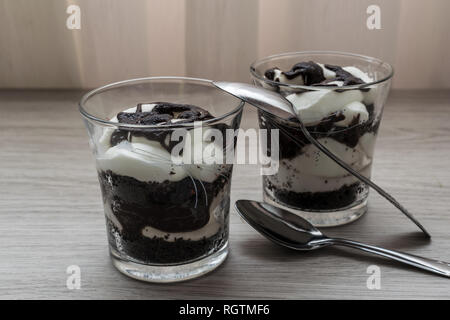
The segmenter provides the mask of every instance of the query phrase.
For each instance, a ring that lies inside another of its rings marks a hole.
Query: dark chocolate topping
[[[266,70],[265,74],[264,74],[266,78],[273,81],[275,76],[275,69],[279,69],[276,67],[272,68],[271,68],[267,70]]]
[[[289,187],[285,188],[279,188],[270,182],[270,176],[264,176],[263,181],[264,189],[268,190],[275,201],[296,208],[302,208],[310,210],[333,210],[346,207],[352,204],[363,196],[363,194],[367,192],[367,188],[363,183],[357,182],[350,185],[345,185],[336,190],[321,192],[298,192],[292,191]]]
[[[377,132],[379,123],[375,118],[374,109],[374,104],[366,106],[370,118],[364,123],[359,123],[359,114],[355,116],[347,127],[342,127],[336,124],[338,122],[344,119],[343,113],[338,112],[330,115],[324,118],[318,124],[305,127],[315,139],[324,138],[329,138],[346,145],[347,147],[354,148],[357,144],[361,136],[368,132]],[[311,143],[304,135],[298,125],[298,119],[293,117],[287,121],[282,120],[267,113],[259,111],[260,125],[262,129],[268,129],[268,136],[267,140],[269,152],[271,148],[271,129],[279,129],[279,153],[280,159],[289,159],[294,157],[303,152],[303,147]],[[260,120],[263,115],[265,121]]]
[[[120,112],[117,117],[119,123],[131,124],[146,125],[155,125],[161,123],[168,123],[173,117],[168,114],[159,114],[152,112],[136,112],[134,113]]]
[[[210,113],[202,108],[193,105],[183,104],[178,104],[166,102],[156,102],[154,107],[151,111],[143,112],[142,109],[142,103],[137,105],[135,113],[123,112],[118,113],[117,118],[119,123],[143,125],[170,124],[172,119],[184,119],[181,121],[177,121],[177,123],[185,123],[205,120],[213,118]]]
[[[189,123],[196,121],[202,121],[214,118],[207,110],[193,105],[185,104],[179,104],[164,102],[144,103],[147,104],[156,104],[151,111],[142,111],[142,107],[143,103],[138,104],[135,112],[118,112],[117,117],[119,123],[143,125],[161,125],[161,129],[157,128],[136,128],[115,130],[111,136],[110,143],[112,147],[123,141],[132,139],[133,136],[138,137],[144,137],[150,140],[157,141],[167,150],[171,152],[172,148],[181,141],[171,141],[171,135],[174,129],[164,128],[164,125],[173,124],[171,120],[180,119],[174,124]]]
[[[354,76],[350,73],[346,71],[341,67],[327,64],[325,64],[325,68],[335,72],[336,74],[336,78],[332,81],[343,81],[343,85],[351,85],[364,84],[365,82],[359,78]]]
[[[290,80],[299,76],[300,75],[302,76],[305,85],[312,85],[324,81],[325,79],[322,68],[317,64],[311,61],[307,62],[301,62],[296,64],[288,71],[282,73]]]
[[[365,82],[361,79],[344,70],[342,67],[333,65],[325,64],[324,67],[336,73],[336,77],[329,79],[325,78],[322,67],[318,64],[312,61],[307,62],[301,62],[294,65],[289,71],[283,72],[287,79],[291,80],[301,75],[305,85],[312,86],[336,86],[338,85],[329,82],[342,81],[344,85],[353,85],[364,84]],[[279,79],[275,79],[275,70],[280,70],[276,67],[266,70],[264,76],[270,80],[279,82]]]

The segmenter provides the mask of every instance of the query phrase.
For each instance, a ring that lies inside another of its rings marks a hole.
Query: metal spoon
[[[404,207],[388,193],[368,178],[362,175],[356,171],[330,151],[313,137],[310,134],[299,117],[294,111],[292,103],[280,94],[255,86],[243,83],[215,81],[211,83],[218,88],[262,110],[275,115],[286,120],[293,115],[299,120],[301,130],[305,137],[315,146],[344,169],[375,190],[382,196],[390,202],[403,213],[422,230],[426,237],[432,237],[419,221]],[[295,137],[290,137],[295,140]]]
[[[440,261],[434,260],[392,250],[385,249],[342,238],[329,238],[303,218],[283,209],[270,205],[266,203],[248,200],[238,200],[235,204],[237,210],[243,219],[264,236],[270,240],[282,246],[297,250],[315,250],[326,246],[337,245],[358,249],[385,257],[435,273],[443,276],[450,277],[450,264]]]

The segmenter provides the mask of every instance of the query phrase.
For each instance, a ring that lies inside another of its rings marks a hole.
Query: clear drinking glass
[[[80,108],[90,139],[90,143],[95,159],[103,199],[110,253],[114,266],[124,274],[137,279],[153,282],[173,282],[197,277],[214,269],[224,261],[228,253],[228,242],[230,191],[232,164],[218,158],[197,158],[203,155],[224,156],[234,145],[234,141],[216,141],[206,134],[213,129],[222,134],[228,129],[238,130],[242,112],[243,102],[215,88],[208,80],[174,77],[160,77],[128,80],[108,85],[91,91],[81,99]],[[142,125],[116,122],[118,113],[144,103],[141,108],[154,102],[166,102],[198,106],[209,112],[213,117],[200,122]],[[185,143],[182,151],[174,152],[174,146],[179,142]],[[208,147],[215,152],[206,153]],[[185,138],[189,132],[190,143]]]
[[[299,113],[308,106],[308,112],[302,119],[311,135],[360,173],[370,179],[375,143],[384,105],[389,91],[393,70],[390,65],[375,58],[346,53],[332,52],[297,52],[281,54],[264,58],[253,63],[250,68],[251,75],[255,85],[276,91],[290,100]],[[260,127],[266,129],[279,129],[279,151],[280,157],[279,170],[276,174],[263,176],[263,189],[265,201],[285,208],[306,218],[316,226],[333,226],[345,224],[357,219],[367,211],[368,186],[339,166],[309,142],[302,133],[295,117],[285,121],[260,110],[258,114]],[[297,85],[292,83],[282,83],[270,80],[264,75],[267,70],[276,67],[284,71],[290,70],[295,63],[311,61],[329,65],[357,67],[372,79],[368,83],[348,86],[325,86]],[[343,124],[338,119],[346,119],[345,114],[349,108],[363,108],[365,117],[359,116],[354,122]],[[327,114],[327,110],[335,111]]]

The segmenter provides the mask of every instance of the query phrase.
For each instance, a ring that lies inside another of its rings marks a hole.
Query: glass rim
[[[155,80],[168,80],[191,81],[196,81],[205,84],[211,84],[212,87],[220,91],[221,90],[215,87],[212,80],[199,78],[175,76],[157,76],[155,77],[146,77],[129,79],[107,84],[92,90],[83,95],[78,104],[81,115],[88,120],[104,125],[125,128],[157,129],[190,128],[194,127],[194,122],[157,125],[126,124],[124,123],[114,122],[96,117],[87,111],[84,106],[89,99],[97,94],[119,87],[130,84]],[[230,95],[240,101],[237,107],[226,113],[213,118],[201,121],[202,124],[213,124],[239,112],[243,108],[245,101]]]
[[[370,86],[384,82],[392,78],[394,73],[394,69],[392,65],[377,58],[359,54],[337,51],[322,51],[308,51],[288,52],[267,56],[263,58],[255,60],[250,66],[250,72],[253,77],[264,82],[272,85],[297,89],[317,90],[326,89],[332,90],[353,89],[363,89]],[[333,56],[341,56],[357,58],[368,62],[377,63],[381,66],[386,66],[388,70],[388,75],[378,80],[367,83],[354,85],[334,86],[330,85],[318,86],[314,86],[290,84],[273,81],[268,79],[256,72],[255,65],[277,58],[298,55],[306,55],[308,54],[320,54]]]

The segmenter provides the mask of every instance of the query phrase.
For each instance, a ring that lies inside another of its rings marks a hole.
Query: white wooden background
[[[183,75],[228,80],[249,81],[248,66],[256,58],[281,52],[307,50],[340,50],[376,56],[394,64],[396,71],[394,88],[450,88],[450,18],[450,0],[276,0],[136,0],[130,1],[108,0],[37,0],[0,0],[0,88],[88,88],[123,79],[153,75]],[[81,9],[81,30],[66,29],[66,9],[69,4],[78,4]],[[372,3],[381,7],[381,30],[368,30],[366,26],[366,9]]]

